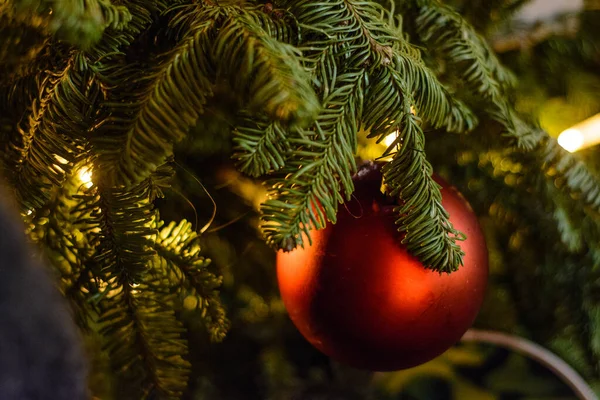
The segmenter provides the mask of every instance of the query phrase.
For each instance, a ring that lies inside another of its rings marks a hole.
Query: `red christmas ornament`
[[[455,344],[472,324],[483,302],[488,276],[488,255],[485,240],[475,215],[467,202],[458,191],[440,179],[443,206],[448,212],[453,226],[467,235],[467,240],[458,242],[465,254],[462,268],[450,274],[440,274],[426,268],[400,244],[401,237],[394,222],[395,218],[389,198],[380,192],[381,176],[377,164],[370,164],[359,171],[355,179],[355,199],[339,210],[337,224],[328,224],[325,229],[311,232],[312,246],[290,252],[279,252],[277,259],[278,282],[282,298],[292,320],[304,337],[318,349],[332,358],[357,368],[379,371],[388,371],[412,367],[433,359]]]

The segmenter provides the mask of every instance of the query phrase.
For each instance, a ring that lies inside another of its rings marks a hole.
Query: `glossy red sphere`
[[[452,274],[440,274],[427,269],[401,245],[391,206],[380,190],[381,178],[379,171],[359,171],[355,184],[355,198],[339,211],[337,224],[329,224],[325,229],[311,232],[312,246],[290,252],[278,252],[277,269],[280,292],[291,319],[306,339],[322,352],[336,360],[358,368],[379,371],[397,370],[412,367],[433,359],[455,344],[472,324],[483,302],[488,276],[488,255],[485,240],[475,215],[470,206],[460,193],[442,181],[442,204],[449,213],[452,225],[467,235],[467,239],[459,243],[464,253],[464,266]]]

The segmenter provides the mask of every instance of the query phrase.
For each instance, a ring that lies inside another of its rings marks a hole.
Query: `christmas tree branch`
[[[7,150],[13,164],[9,166],[11,175],[9,176],[17,190],[20,201],[26,209],[41,207],[50,197],[50,192],[53,185],[60,186],[72,171],[73,166],[86,157],[86,151],[84,137],[92,120],[99,89],[87,64],[85,58],[80,54],[75,54],[61,71],[47,76],[41,86],[42,98],[34,100],[31,114],[20,135],[14,137]]]
[[[418,56],[415,50],[411,48],[410,51],[402,52],[396,57],[395,68],[391,75],[395,81],[406,80],[409,86],[408,91],[414,95],[416,112],[420,115],[435,128],[444,128],[447,132],[464,133],[470,131],[477,125],[478,120],[474,113],[461,101],[455,98],[451,94],[437,79],[431,70],[427,68]]]
[[[364,67],[364,66],[385,64],[390,62],[391,50],[391,43],[394,39],[387,30],[381,28],[380,19],[384,11],[382,7],[375,3],[351,0],[331,0],[316,4],[307,0],[284,2],[298,21],[301,27],[306,30],[311,39],[299,45],[301,49],[311,49],[306,60],[315,63],[322,59],[323,53],[332,52],[331,44],[335,43],[339,48],[345,48],[349,51],[344,57],[348,65]],[[343,55],[336,52],[337,56]]]
[[[532,158],[543,161],[542,167],[545,172],[552,177],[556,183],[560,183],[560,187],[567,190],[572,196],[576,196],[585,204],[592,208],[596,213],[600,211],[600,183],[597,177],[592,174],[584,163],[575,155],[568,152],[559,145],[555,139],[547,137],[540,145],[534,154]]]
[[[309,82],[308,75],[298,61],[299,52],[293,47],[269,37],[262,27],[255,22],[254,14],[248,10],[238,9],[228,15],[215,38],[212,56],[217,68],[217,79],[224,78],[229,81],[233,89],[238,92],[249,110],[263,112],[273,120],[280,121],[285,124],[297,124],[305,126],[314,120],[319,110],[320,105]]]
[[[267,117],[262,117],[248,110],[243,110],[240,114],[240,119],[234,131],[234,141],[236,145],[233,156],[240,171],[256,177],[279,170],[285,165],[285,159],[291,148],[285,127],[278,121],[269,121]],[[305,43],[301,42],[299,22],[295,16],[285,24],[285,28],[280,27],[291,12],[276,9],[264,12],[271,14],[274,18],[264,18],[266,14],[254,13],[254,17],[271,36],[280,41],[298,46],[301,53],[296,56],[302,63],[303,68],[314,77],[316,73],[317,65],[323,65],[327,54],[331,49],[331,41],[329,36],[321,31],[307,35],[310,39]],[[287,6],[298,12],[305,12],[299,16],[301,20],[314,15],[311,8],[295,2]],[[322,84],[327,85],[327,80],[323,80]],[[312,84],[317,83],[314,78]],[[299,6],[299,10],[293,8]]]
[[[28,211],[25,217],[29,229],[28,234],[31,240],[41,245],[46,257],[60,276],[59,287],[69,302],[76,322],[81,329],[89,332],[90,324],[93,319],[92,313],[96,311],[94,304],[90,304],[87,296],[97,294],[98,288],[90,269],[93,247],[88,241],[87,231],[89,227],[85,221],[89,216],[85,209],[81,210],[84,205],[84,201],[74,193],[78,192],[81,182],[76,174],[68,179],[62,187],[55,187],[52,193],[51,200],[45,204],[43,208]]]
[[[158,282],[145,283],[157,271],[148,271],[139,283],[133,284],[126,279],[112,283],[111,292],[102,303],[103,311],[100,321],[103,325],[100,331],[105,337],[106,343],[105,348],[110,352],[112,368],[118,378],[117,393],[121,398],[180,398],[187,385],[190,364],[183,359],[187,354],[187,346],[181,337],[184,329],[181,323],[175,317],[172,305],[175,296],[162,290],[157,290]]]
[[[294,15],[286,9],[280,8],[275,8],[273,4],[268,3],[263,6],[255,9],[249,15],[270,37],[280,42],[286,43],[291,45],[296,46],[301,42],[301,30]],[[301,51],[298,57],[301,58]]]
[[[403,54],[394,52],[394,64],[374,70],[371,74],[371,84],[367,93],[362,122],[369,133],[368,137],[376,137],[380,141],[395,131],[404,111],[403,106],[404,93],[415,94],[414,112],[422,116],[428,122],[435,127],[443,127],[450,132],[466,132],[472,129],[477,123],[477,117],[462,102],[453,99],[429,69],[422,64],[420,60],[407,57]],[[405,84],[406,88],[401,90]]]
[[[232,158],[236,160],[236,164],[239,170],[251,176],[257,177],[278,170],[284,166],[286,154],[290,149],[285,128],[280,121],[270,121],[268,117],[248,110],[241,110],[237,123],[233,133],[233,139],[235,146]],[[301,40],[300,29],[295,18],[289,12],[282,9],[275,9],[267,5],[262,8],[262,13],[258,8],[250,16],[258,24],[275,40],[292,45],[299,45]],[[308,75],[305,71],[303,76],[308,80]],[[296,58],[304,60],[299,53]],[[306,65],[302,65],[306,71]]]
[[[96,219],[97,229],[91,234],[97,238],[97,247],[93,260],[98,269],[94,273],[105,283],[103,298],[99,304],[101,329],[100,333],[104,336],[112,367],[119,379],[119,395],[130,398],[153,397],[178,398],[186,387],[189,365],[183,358],[187,352],[187,347],[181,336],[184,327],[175,317],[173,306],[176,301],[168,286],[162,284],[166,278],[160,269],[153,268],[155,230],[151,227],[156,214],[150,201],[152,182],[147,180],[126,191],[105,188],[102,181],[96,180],[93,190],[88,197],[88,207],[91,211],[91,217]]]
[[[205,47],[209,40],[208,35],[215,22],[210,20],[200,21],[194,25],[180,44],[164,56],[153,70],[146,71],[124,64],[105,75],[104,79],[109,98],[103,104],[107,117],[100,125],[92,138],[93,148],[98,157],[98,169],[110,185],[123,185],[128,187],[145,179],[172,155],[174,143],[179,141],[185,137],[189,128],[194,125],[206,102],[207,97],[211,95],[211,86],[207,76],[210,67],[207,63],[207,51]],[[123,81],[123,76],[137,73],[137,78]],[[114,87],[110,87],[110,82],[120,82]]]
[[[533,152],[536,156],[531,160],[537,162],[542,169],[548,169],[548,165],[556,165],[558,173],[565,178],[564,188],[596,211],[600,210],[600,183],[597,178],[592,176],[583,164],[575,160],[573,156],[560,148],[554,139],[550,138],[543,130],[533,127],[521,119],[508,101],[506,92],[512,85],[512,76],[500,63],[482,37],[457,14],[448,7],[440,4],[435,0],[417,0],[418,7],[416,24],[418,34],[429,48],[439,50],[443,58],[476,95],[486,101],[486,112],[505,127],[505,135],[514,145],[526,152]]]
[[[242,172],[254,177],[257,177],[281,169],[285,164],[284,158],[290,149],[287,134],[283,127],[279,123],[266,120],[261,120],[257,115],[251,116],[247,114],[240,117],[241,121],[237,126],[233,133],[233,140],[235,144],[234,153],[232,157],[236,160],[236,166]]]
[[[348,1],[332,1],[322,5],[307,1],[290,3],[290,10],[296,17],[301,27],[312,26],[314,31],[300,47],[314,49],[304,57],[305,62],[313,72],[323,104],[322,111],[313,127],[309,129],[288,132],[291,148],[284,167],[272,181],[271,198],[263,204],[263,230],[269,243],[275,247],[290,250],[304,243],[304,234],[310,242],[309,230],[324,228],[327,220],[335,221],[338,203],[343,201],[342,192],[348,197],[353,190],[351,176],[355,169],[353,156],[356,146],[356,138],[364,93],[365,69],[353,67],[357,65],[386,63],[387,47],[384,37],[379,43],[370,28],[369,19],[377,15],[377,9],[371,4]]]
[[[396,124],[403,112],[402,101],[404,92],[399,89],[404,85],[407,93],[415,99],[415,112],[422,117],[436,128],[443,127],[450,132],[465,132],[472,129],[477,124],[477,118],[460,100],[454,99],[429,68],[422,61],[420,51],[405,40],[401,24],[394,24],[393,11],[389,13],[387,26],[381,21],[379,30],[388,30],[388,36],[396,39],[392,44],[392,54],[391,62],[371,72],[371,84],[367,93],[367,98],[373,97],[369,104],[365,106],[364,123],[369,130],[369,137],[378,137],[380,141],[391,132],[390,127]]]
[[[0,10],[0,14],[4,13],[11,15],[15,19],[26,23],[33,27],[40,27],[50,34],[56,34],[59,38],[85,49],[89,48],[99,41],[106,28],[120,29],[131,20],[131,15],[126,7],[112,5],[109,0],[8,0]]]
[[[431,49],[440,53],[452,68],[452,71],[458,74],[460,79],[475,93],[484,98],[501,106],[502,95],[515,84],[515,79],[512,73],[503,67],[486,41],[457,13],[448,6],[442,4],[436,0],[414,0],[416,4],[416,18],[415,25],[420,39]]]
[[[419,80],[423,75],[413,76],[406,74],[400,74],[393,65],[380,68],[373,76],[373,82],[367,92],[363,124],[370,130],[369,137],[378,136],[380,140],[396,130],[398,135],[393,144],[389,146],[384,155],[393,155],[393,161],[383,169],[386,183],[390,186],[392,195],[399,196],[402,206],[397,209],[399,217],[396,222],[401,232],[406,232],[403,241],[411,253],[418,257],[425,266],[440,272],[453,272],[461,265],[463,253],[455,242],[458,232],[452,228],[447,215],[441,205],[441,196],[438,185],[431,179],[432,168],[425,158],[424,147],[424,134],[412,109],[410,93],[415,92],[420,93],[423,108],[430,116],[446,106],[445,113],[435,121],[439,124],[450,122],[458,131],[473,126],[474,117],[466,107],[451,101],[444,96],[445,92],[433,75],[423,66],[417,70],[431,80]],[[395,55],[394,61],[403,66],[409,63],[399,55]],[[455,112],[450,112],[449,107],[454,108]],[[431,92],[436,92],[442,94],[437,96]],[[406,86],[410,86],[412,90],[407,90]]]
[[[120,93],[127,92],[140,108],[130,119],[129,125],[122,126],[127,117],[111,117],[99,128],[102,133],[95,142],[99,157],[113,184],[132,185],[149,174],[172,153],[172,145],[183,138],[202,112],[205,103],[212,90],[211,79],[229,79],[235,90],[246,93],[246,102],[251,109],[262,108],[271,117],[287,122],[310,120],[318,107],[311,89],[302,78],[303,71],[291,52],[292,48],[269,38],[253,19],[253,14],[236,7],[217,7],[205,6],[189,14],[192,21],[179,15],[174,18],[174,24],[189,30],[177,47],[166,55],[155,72],[126,84],[144,88],[140,92],[119,87],[112,91]],[[112,113],[131,114],[130,103],[114,99],[105,104]],[[129,71],[116,71],[115,80]],[[143,159],[140,155],[147,155],[149,159]]]
[[[419,106],[435,126],[445,125],[455,131],[463,131],[474,127],[476,118],[464,104],[452,100],[447,91],[421,61],[417,52],[407,44],[398,28],[381,22],[382,10],[345,2],[346,10],[337,2],[331,2],[331,13],[337,20],[346,21],[341,28],[323,29],[313,36],[319,49],[308,56],[322,57],[320,64],[336,65],[340,70],[320,67],[318,62],[313,64],[316,79],[324,96],[329,94],[344,70],[337,63],[341,56],[346,63],[357,63],[366,67],[356,83],[361,83],[369,70],[371,85],[365,95],[357,94],[346,107],[353,105],[365,111],[356,115],[350,113],[345,142],[354,144],[356,133],[355,120],[359,117],[372,136],[384,137],[398,129],[400,125],[409,132],[402,132],[398,141],[407,140],[399,151],[388,176],[395,191],[408,205],[399,221],[400,229],[405,231],[408,226],[412,232],[405,239],[410,250],[417,253],[432,269],[448,272],[455,270],[461,263],[461,249],[454,243],[457,232],[450,226],[445,211],[435,200],[441,198],[438,187],[431,178],[431,168],[423,156],[423,132],[416,122],[405,118],[406,94],[417,93]],[[339,149],[345,149],[335,142],[336,136],[325,133],[335,129],[340,130],[340,122],[332,120],[336,125],[324,126],[325,142],[317,135],[309,138],[308,132],[301,132],[296,139],[288,140],[293,145],[282,171],[282,181],[275,180],[273,196],[263,207],[263,228],[268,240],[278,248],[290,249],[303,242],[302,234],[307,234],[310,229],[323,227],[326,219],[335,221],[340,182],[346,193],[352,190],[351,182],[343,181],[348,176],[339,172],[327,174],[323,168],[329,165],[323,161],[333,156],[328,150],[332,144]],[[295,4],[293,9],[301,26],[323,23],[311,9],[314,5],[301,2]],[[405,189],[417,175],[419,190],[398,190],[401,186]],[[325,38],[338,38],[339,46],[323,46]],[[342,41],[346,30],[353,33],[348,43]],[[417,231],[416,226],[428,219],[424,231]],[[335,180],[326,185],[323,176],[334,176]],[[317,124],[323,119],[331,117],[320,115]],[[324,102],[324,111],[332,107]],[[426,237],[428,246],[421,246]],[[413,209],[416,201],[421,206]],[[359,101],[364,98],[364,108]],[[306,11],[307,19],[301,17]]]
[[[198,243],[198,235],[192,228],[192,224],[182,219],[178,224],[172,222],[159,231],[155,244],[155,248],[159,257],[154,259],[155,264],[166,271],[170,278],[175,289],[182,297],[193,296],[195,301],[195,308],[200,311],[212,341],[222,341],[229,327],[229,322],[226,318],[224,309],[220,302],[218,289],[221,285],[223,279],[207,269],[211,261],[200,255],[200,247]]]
[[[319,229],[324,227],[327,220],[336,221],[337,203],[343,201],[339,191],[343,190],[348,197],[353,191],[351,176],[355,168],[353,157],[356,145],[357,122],[360,111],[356,109],[355,101],[362,96],[363,71],[339,75],[336,89],[324,103],[324,110],[318,117],[313,131],[300,131],[288,140],[293,147],[279,178],[273,179],[269,199],[262,205],[263,223],[262,228],[268,242],[277,248],[291,250],[304,242],[303,234],[307,235],[310,243],[309,231],[314,228]]]
[[[462,240],[463,235],[454,229],[450,223],[448,214],[441,205],[442,200],[439,186],[433,181],[431,164],[425,159],[425,144],[424,135],[417,118],[411,111],[410,97],[405,97],[403,107],[404,113],[401,118],[399,136],[389,148],[397,148],[392,154],[392,161],[383,168],[384,180],[389,187],[391,195],[400,197],[400,205],[396,210],[399,216],[396,222],[401,232],[406,232],[402,242],[406,244],[409,251],[417,257],[428,268],[441,272],[451,273],[459,268],[462,264],[463,253],[455,240]]]

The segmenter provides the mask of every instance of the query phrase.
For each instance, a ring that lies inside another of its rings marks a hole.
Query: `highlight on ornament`
[[[558,138],[558,143],[565,149],[570,152],[575,152],[581,150],[600,144],[600,114],[596,114],[596,115],[562,132]]]

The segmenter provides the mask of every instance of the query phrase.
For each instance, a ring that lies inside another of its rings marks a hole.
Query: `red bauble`
[[[329,224],[325,229],[311,232],[312,246],[290,252],[279,252],[277,259],[278,280],[282,298],[292,320],[303,336],[319,350],[334,359],[358,368],[380,371],[396,370],[415,366],[435,358],[457,342],[473,322],[483,302],[488,276],[488,255],[485,240],[475,215],[470,206],[460,193],[436,177],[442,188],[442,202],[454,227],[467,235],[467,240],[458,242],[465,254],[463,267],[452,274],[440,274],[426,268],[400,244],[401,237],[394,222],[395,218],[389,199],[380,192],[381,175],[376,164],[370,164],[355,176],[355,198],[339,211],[337,224]]]

